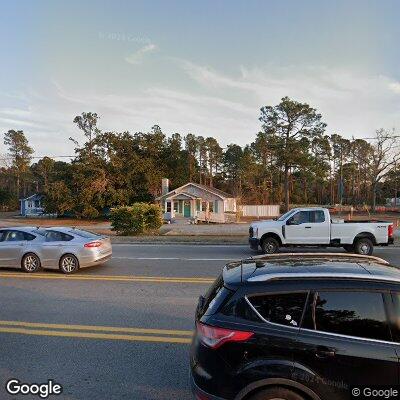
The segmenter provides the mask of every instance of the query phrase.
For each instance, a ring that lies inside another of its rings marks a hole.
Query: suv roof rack
[[[373,256],[355,254],[343,253],[281,253],[279,254],[267,254],[258,256],[254,256],[242,261],[252,261],[256,262],[260,261],[279,260],[299,258],[320,259],[324,259],[330,261],[335,261],[344,259],[351,260],[355,262],[360,261],[368,261],[373,262],[384,265],[389,265],[389,262],[381,258]]]
[[[247,282],[260,282],[283,279],[291,279],[295,278],[312,279],[324,278],[345,279],[358,279],[376,281],[382,281],[387,282],[400,283],[400,278],[364,273],[351,273],[329,272],[315,272],[317,273],[309,272],[298,272],[300,273],[265,274],[249,278]]]

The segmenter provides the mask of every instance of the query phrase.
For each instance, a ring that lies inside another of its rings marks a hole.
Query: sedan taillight
[[[89,242],[85,244],[84,245],[85,248],[94,248],[99,247],[101,246],[101,242],[95,241],[91,242]]]
[[[213,349],[217,349],[225,343],[230,342],[240,342],[245,341],[251,338],[255,334],[252,332],[240,331],[210,326],[197,322],[197,334],[200,341],[207,346]]]

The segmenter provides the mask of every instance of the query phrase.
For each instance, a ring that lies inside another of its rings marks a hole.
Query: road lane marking
[[[226,248],[237,247],[243,247],[249,250],[249,245],[244,242],[243,244],[234,243],[230,244],[212,244],[201,242],[192,243],[188,242],[179,243],[167,242],[160,242],[156,244],[152,243],[112,243],[112,247],[126,247],[130,246],[135,247],[155,247],[162,246],[185,247],[194,247],[198,248],[202,247],[215,248],[228,247]]]
[[[31,274],[23,273],[0,273],[0,278],[23,279],[41,279],[79,281],[108,281],[131,282],[156,283],[179,283],[202,284],[209,284],[214,282],[215,278],[189,277],[173,277],[151,276],[118,275],[79,275],[67,276],[58,274],[44,273],[35,273]]]
[[[119,259],[140,260],[164,260],[169,261],[167,260],[178,261],[234,261],[234,258],[196,258],[174,257],[132,257],[116,256],[111,258],[115,259]]]
[[[134,335],[113,334],[101,333],[96,333],[73,331],[40,330],[22,328],[0,327],[0,333],[9,333],[39,336],[49,336],[73,338],[99,339],[104,340],[136,341],[146,342],[173,343],[187,344],[191,343],[191,338],[177,337],[146,336]]]
[[[40,336],[50,336],[72,338],[80,338],[91,339],[110,340],[133,341],[167,343],[173,343],[190,344],[193,332],[188,330],[155,329],[149,328],[122,327],[114,326],[85,325],[69,324],[60,324],[20,321],[0,320],[0,334],[5,333],[29,335]]]
[[[22,321],[18,321],[0,320],[0,326],[8,326],[30,328],[40,328],[55,329],[74,330],[97,331],[115,332],[134,333],[146,334],[165,335],[190,336],[194,333],[188,330],[177,330],[161,329],[143,328],[121,327],[90,325],[64,324],[46,323],[26,322]]]

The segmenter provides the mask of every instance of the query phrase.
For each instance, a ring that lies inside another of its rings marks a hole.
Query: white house
[[[164,218],[167,220],[173,220],[179,218],[195,219],[201,221],[225,223],[232,219],[232,213],[236,213],[237,209],[236,198],[229,194],[216,188],[196,183],[190,182],[174,190],[169,191],[169,181],[165,178],[162,183],[162,195],[155,200],[160,203],[164,210]],[[227,213],[230,213],[230,219]]]

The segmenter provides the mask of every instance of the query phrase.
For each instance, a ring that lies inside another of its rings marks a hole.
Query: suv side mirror
[[[294,218],[290,218],[286,221],[286,225],[298,225],[298,222],[293,219]]]

